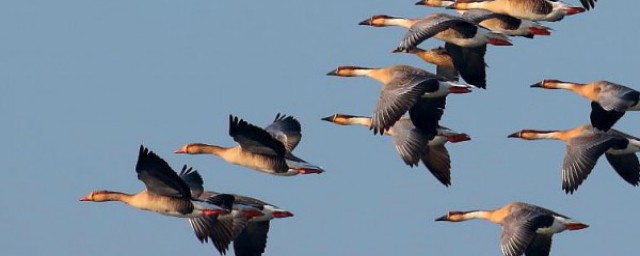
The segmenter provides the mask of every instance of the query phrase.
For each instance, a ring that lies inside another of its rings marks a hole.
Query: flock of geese
[[[510,36],[531,37],[551,34],[551,28],[538,23],[542,21],[552,22],[593,8],[596,0],[580,0],[582,7],[551,0],[424,0],[415,4],[459,10],[459,16],[436,12],[422,19],[401,18],[377,14],[358,24],[375,27],[398,26],[409,30],[393,52],[411,53],[436,66],[436,74],[412,66],[402,65],[382,67],[339,66],[326,75],[343,77],[366,76],[382,83],[380,96],[370,117],[337,113],[321,119],[340,125],[358,125],[368,127],[375,134],[390,135],[397,151],[404,163],[412,167],[422,162],[438,181],[447,186],[451,185],[451,162],[445,143],[471,140],[467,134],[454,131],[438,124],[444,112],[447,94],[470,93],[474,88],[487,88],[484,56],[488,45],[511,46]],[[294,216],[291,212],[260,200],[245,196],[205,191],[199,172],[185,165],[178,174],[160,157],[141,145],[135,171],[147,188],[136,194],[99,190],[82,197],[80,201],[121,201],[133,207],[170,216],[187,218],[200,242],[211,241],[221,254],[225,254],[233,241],[234,254],[240,256],[262,255],[266,247],[267,234],[271,219]],[[546,139],[564,140],[567,146],[562,166],[562,189],[567,193],[574,193],[591,172],[600,156],[604,154],[615,171],[627,182],[635,186],[640,185],[640,164],[635,153],[640,151],[640,139],[611,128],[628,111],[640,110],[640,92],[625,86],[605,81],[597,81],[585,84],[547,79],[532,85],[533,88],[569,90],[591,100],[590,124],[567,130],[553,130],[549,131],[526,129],[513,133],[507,137],[529,140]],[[270,125],[261,128],[233,115],[229,115],[229,134],[238,145],[226,147],[202,143],[185,144],[174,152],[181,154],[209,154],[217,156],[229,163],[266,173],[281,176],[323,173],[323,169],[296,156],[292,152],[301,140],[301,125],[294,117],[278,114]],[[547,256],[550,252],[552,235],[567,230],[581,230],[588,225],[542,207],[521,202],[514,202],[494,210],[451,211],[435,221],[458,222],[476,218],[485,219],[502,226],[500,244],[503,256]],[[445,42],[445,46],[427,50],[418,48],[419,44],[431,37]],[[459,82],[460,76],[467,84]]]

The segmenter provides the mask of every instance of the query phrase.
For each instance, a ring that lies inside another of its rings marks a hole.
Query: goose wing
[[[605,153],[606,158],[616,172],[627,182],[637,187],[640,183],[640,163],[635,153],[625,154],[615,154]]]
[[[478,27],[469,21],[463,18],[440,13],[439,14],[435,14],[417,22],[411,26],[400,43],[396,50],[404,52],[416,47],[423,41],[432,37],[439,33],[448,29],[453,29],[461,38],[472,38],[477,33]]]
[[[501,248],[503,256],[520,256],[525,253],[532,242],[536,239],[537,235],[536,230],[540,228],[549,227],[553,224],[553,217],[549,215],[540,215],[522,212],[520,213],[513,213],[503,221],[501,237]]]
[[[485,61],[486,45],[475,47],[461,47],[457,45],[449,43],[445,43],[445,47],[452,59],[455,68],[466,82],[480,88],[486,89],[486,65]]]
[[[191,199],[192,198],[189,186],[180,178],[176,172],[172,170],[170,166],[161,158],[153,152],[141,145],[139,152],[138,160],[136,166],[136,171],[138,175],[138,179],[144,183],[148,191],[159,195],[177,198]]]
[[[625,113],[624,111],[620,111],[612,110],[608,111],[603,108],[598,102],[592,101],[591,104],[591,108],[590,119],[592,126],[603,131],[608,131]]]
[[[301,130],[301,125],[299,121],[292,116],[282,115],[278,113],[275,118],[272,124],[268,125],[265,129],[269,134],[282,143],[289,152],[293,150],[299,143],[302,137]]]
[[[446,186],[451,186],[451,163],[448,151],[444,145],[434,145],[429,147],[428,151],[421,157],[423,163],[436,179]]]
[[[417,101],[409,110],[409,115],[414,126],[425,134],[429,140],[433,139],[437,132],[437,128],[439,127],[439,123],[444,113],[446,102],[446,98],[444,95],[443,97],[427,98],[422,98]]]
[[[581,3],[584,8],[585,6],[585,9],[590,10],[590,9],[595,7],[595,2],[597,2],[597,0],[580,0]]]
[[[247,227],[238,235],[234,241],[234,251],[236,256],[260,256],[265,250],[267,242],[267,236],[269,229],[270,225],[270,221],[262,221],[260,222],[253,222],[249,223]]]
[[[624,112],[630,107],[637,104],[640,98],[640,92],[637,91],[628,87],[608,82],[603,82],[604,84],[598,96],[597,100],[604,110],[609,111],[614,110],[620,112]]]
[[[384,86],[381,92],[380,97],[374,110],[372,116],[372,121],[370,129],[374,130],[374,134],[378,133],[382,134],[392,126],[398,120],[417,102],[421,99],[422,95],[429,91],[435,91],[439,85],[438,81],[435,79],[423,79],[420,81],[412,81],[416,79],[412,79],[410,80],[392,80],[393,83],[389,83]]]
[[[578,187],[587,177],[593,169],[599,157],[613,146],[620,142],[621,139],[611,136],[605,133],[593,133],[586,135],[581,135],[569,140],[567,143],[567,148],[563,163],[562,172],[562,187],[565,192],[569,193],[573,193]]]
[[[235,141],[239,143],[243,150],[246,150],[258,154],[270,156],[284,156],[286,152],[286,149],[282,142],[273,137],[265,130],[259,127],[249,123],[235,116],[229,115],[229,134]]]
[[[199,173],[191,167],[184,165],[182,168],[181,172],[179,173],[179,177],[185,182],[190,189],[190,190],[192,197],[196,198],[200,196],[203,192],[204,191],[203,184],[203,180]]]
[[[404,118],[394,124],[393,129],[392,137],[396,150],[405,163],[406,164],[412,167],[418,165],[421,156],[426,153],[428,143],[429,139],[427,135],[415,128],[410,119]]]

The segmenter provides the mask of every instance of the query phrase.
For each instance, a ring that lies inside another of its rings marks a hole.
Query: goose
[[[627,111],[636,111],[640,110],[640,92],[631,88],[618,84],[606,81],[595,81],[590,83],[584,84],[572,82],[567,82],[551,79],[547,79],[529,86],[533,88],[554,89],[563,89],[571,91],[591,100],[591,106],[592,110],[590,116],[592,125],[597,128],[607,132],[624,114]]]
[[[452,42],[445,40],[445,45],[446,51],[434,49],[435,56],[442,56],[442,53],[446,53],[451,60],[452,64],[466,82],[480,88],[486,88],[486,73],[485,69],[486,65],[484,59],[486,51],[486,45],[482,45],[471,47],[464,47]],[[423,23],[418,19],[411,19],[394,17],[386,15],[375,15],[359,23],[359,25],[364,25],[376,27],[396,26],[408,29],[417,28]],[[417,44],[413,46],[405,48],[398,48],[392,52],[419,53],[424,52],[416,49]],[[449,66],[448,63],[443,63],[443,67]],[[426,62],[430,62],[435,58],[431,58]],[[442,35],[448,34],[443,32]]]
[[[435,135],[438,122],[442,116],[445,103],[445,96],[451,93],[468,93],[473,86],[463,85],[450,81],[421,69],[405,65],[396,65],[387,67],[376,68],[352,66],[340,66],[326,74],[330,76],[352,77],[357,76],[366,76],[376,80],[383,84],[379,100],[373,112],[370,128],[376,134],[382,134],[387,130],[408,111],[414,125],[430,136]],[[426,115],[423,113],[431,113]]]
[[[203,223],[199,220],[195,220],[191,222],[194,231],[198,239],[204,243],[210,239],[220,253],[224,255],[229,245],[233,240],[235,256],[257,256],[264,253],[271,219],[278,218],[285,218],[293,216],[291,212],[255,198],[234,194],[228,194],[224,194],[233,196],[234,201],[231,214],[217,217],[217,221],[211,221],[207,223]],[[186,172],[182,171],[181,175],[191,190],[193,194],[197,194],[201,198],[206,198],[218,196],[223,194],[213,191],[205,191],[202,186],[200,175],[194,175],[194,172]]]
[[[547,0],[459,0],[455,1],[440,1],[440,4],[436,3],[427,4],[424,0],[415,4],[420,5],[437,5],[453,9],[459,10],[482,9],[490,11],[495,13],[508,15],[516,18],[534,21],[547,21],[552,22],[562,20],[565,16],[569,16],[585,12],[588,4],[590,9],[593,5],[594,0],[581,0],[585,8],[570,5],[561,1]],[[450,4],[445,6],[445,4]]]
[[[472,9],[467,11],[459,11],[462,12],[461,17],[468,19],[481,26],[489,29],[494,32],[505,34],[511,36],[519,36],[529,38],[534,38],[535,35],[539,35],[546,36],[551,34],[551,28],[542,25],[534,21],[524,20],[507,15],[494,13],[486,10],[478,9]]]
[[[325,171],[320,167],[309,163],[293,155],[291,152],[301,140],[301,126],[298,120],[290,116],[277,114],[273,123],[263,129],[238,118],[237,116],[229,115],[229,134],[239,145],[232,147],[225,147],[201,143],[189,143],[176,150],[175,153],[182,154],[211,154],[217,156],[230,163],[277,176],[291,176],[301,174],[321,173]]]
[[[548,139],[562,140],[568,143],[563,162],[562,173],[562,187],[565,192],[573,194],[592,171],[599,157],[604,154],[612,167],[625,181],[634,186],[640,185],[640,164],[635,153],[640,151],[640,139],[614,129],[611,129],[605,132],[590,125],[583,125],[567,130],[553,130],[547,131],[526,129],[510,134],[508,138],[519,138],[527,140]]]
[[[422,0],[418,2],[417,1],[416,5],[424,5],[434,7],[448,7],[455,3],[457,1],[455,0]],[[581,3],[586,10],[589,10],[595,7],[595,2],[597,2],[597,0],[580,0]],[[485,0],[471,0],[471,1],[480,2]],[[470,2],[470,1],[466,1],[462,0],[458,2]],[[556,0],[550,0],[548,1],[554,2],[558,1]]]
[[[568,217],[542,207],[522,202],[512,202],[498,209],[492,210],[452,211],[434,220],[437,221],[459,222],[474,219],[484,219],[502,226],[500,246],[503,256],[518,256],[522,255],[533,256],[548,256],[551,250],[552,238],[553,235],[567,230],[571,231],[583,229],[589,227],[589,225],[579,222]]]
[[[409,117],[404,117],[399,120],[388,130],[383,134],[392,136],[395,147],[398,153],[404,162],[411,167],[417,166],[419,161],[423,163],[436,179],[446,186],[451,186],[451,163],[448,151],[444,145],[447,142],[455,143],[470,140],[470,137],[466,134],[456,132],[448,128],[439,125],[437,129],[437,134],[433,139],[429,140],[427,135],[415,127]],[[370,127],[371,122],[371,117],[357,116],[337,113],[330,116],[322,118],[322,120],[334,123],[340,125],[358,125]]]
[[[506,35],[499,33],[493,32],[470,21],[462,17],[441,13],[433,13],[420,20],[408,20],[400,24],[411,24],[408,31],[395,51],[406,51],[417,46],[424,41],[432,37],[461,47],[474,47],[485,46],[489,44],[500,46],[511,46],[512,44]]]
[[[201,187],[203,182],[199,174],[186,166],[182,167],[181,177],[161,158],[153,152],[141,145],[136,166],[137,177],[145,184],[146,189],[136,194],[129,194],[105,190],[96,190],[81,198],[80,201],[95,202],[119,201],[138,209],[154,212],[169,216],[188,219],[198,237],[208,236],[212,239],[213,234],[219,234],[219,239],[230,239],[231,234],[222,227],[213,227],[219,216],[228,215],[234,202],[233,195],[221,194],[206,197],[201,197],[192,193],[185,179],[189,182]]]

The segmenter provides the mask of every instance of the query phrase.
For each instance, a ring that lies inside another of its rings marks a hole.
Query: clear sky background
[[[453,162],[453,185],[446,189],[422,166],[411,169],[399,159],[389,137],[374,136],[365,127],[342,127],[319,120],[336,112],[369,116],[378,97],[380,84],[368,78],[344,78],[324,76],[338,65],[385,66],[403,63],[434,71],[412,54],[390,54],[406,31],[399,28],[375,28],[356,25],[375,13],[414,18],[445,10],[413,5],[415,1],[166,1],[25,0],[0,2],[0,133],[2,164],[0,194],[0,249],[3,255],[218,255],[211,244],[200,244],[185,220],[137,210],[120,203],[84,203],[77,200],[95,188],[135,193],[144,187],[134,172],[139,144],[144,144],[168,161],[176,170],[186,163],[201,171],[206,188],[256,197],[292,211],[296,217],[272,221],[266,255],[499,255],[500,226],[479,220],[462,223],[444,223],[432,221],[450,210],[492,209],[513,201],[525,201],[549,208],[591,225],[588,229],[555,235],[552,255],[629,255],[637,252],[639,199],[640,189],[623,182],[603,158],[574,196],[561,191],[560,168],[565,147],[562,142],[506,139],[507,135],[523,128],[566,129],[588,122],[589,101],[569,92],[532,89],[527,86],[545,78],[582,82],[603,79],[638,88],[637,13],[640,2],[600,0],[594,10],[549,25],[555,29],[551,37],[513,38],[513,47],[491,47],[488,51],[488,89],[449,97],[442,124],[472,136],[469,142],[448,145]],[[325,174],[289,177],[277,177],[234,166],[214,157],[177,155],[172,152],[187,142],[203,142],[228,146],[236,145],[228,135],[228,114],[235,114],[255,124],[265,126],[280,112],[296,116],[303,124],[303,139],[295,154],[328,170]],[[640,136],[639,113],[628,113],[615,128]],[[430,39],[420,46],[428,49],[442,44]]]

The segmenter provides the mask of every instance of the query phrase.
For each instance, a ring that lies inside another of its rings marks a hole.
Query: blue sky
[[[211,244],[200,245],[185,220],[140,211],[119,203],[82,203],[77,200],[95,188],[135,193],[144,187],[133,172],[139,144],[144,144],[164,158],[176,169],[187,163],[202,172],[206,188],[256,197],[292,211],[296,217],[272,221],[266,255],[499,255],[499,227],[487,222],[437,223],[432,220],[450,210],[492,209],[517,200],[542,205],[591,225],[588,229],[556,235],[552,255],[626,255],[636,251],[638,199],[639,190],[625,183],[603,159],[575,195],[564,195],[560,182],[560,167],[565,146],[560,142],[509,140],[507,134],[524,128],[567,129],[588,122],[589,101],[567,92],[529,89],[528,85],[546,78],[580,82],[604,79],[636,88],[638,52],[636,46],[637,2],[598,1],[595,10],[548,25],[554,28],[553,35],[532,40],[516,38],[512,47],[491,47],[488,52],[488,89],[450,97],[442,124],[471,135],[472,141],[448,146],[453,162],[453,186],[445,189],[422,166],[411,169],[403,164],[387,137],[374,136],[363,127],[341,127],[319,120],[335,112],[370,115],[381,86],[371,79],[326,77],[326,73],[338,65],[385,66],[404,63],[433,71],[413,55],[391,53],[405,32],[399,28],[375,28],[356,25],[375,13],[414,18],[442,10],[413,5],[415,1],[100,1],[3,1],[0,6],[0,114],[3,118],[0,152],[4,171],[0,172],[0,201],[5,205],[0,214],[0,247],[6,255],[217,255]],[[231,165],[211,156],[186,156],[171,153],[187,142],[235,145],[227,133],[227,116],[232,113],[258,125],[267,125],[278,112],[294,115],[303,124],[303,139],[295,154],[328,170],[325,174],[279,178]],[[615,127],[638,137],[638,113],[628,113]],[[441,44],[431,39],[420,46],[427,49]]]

